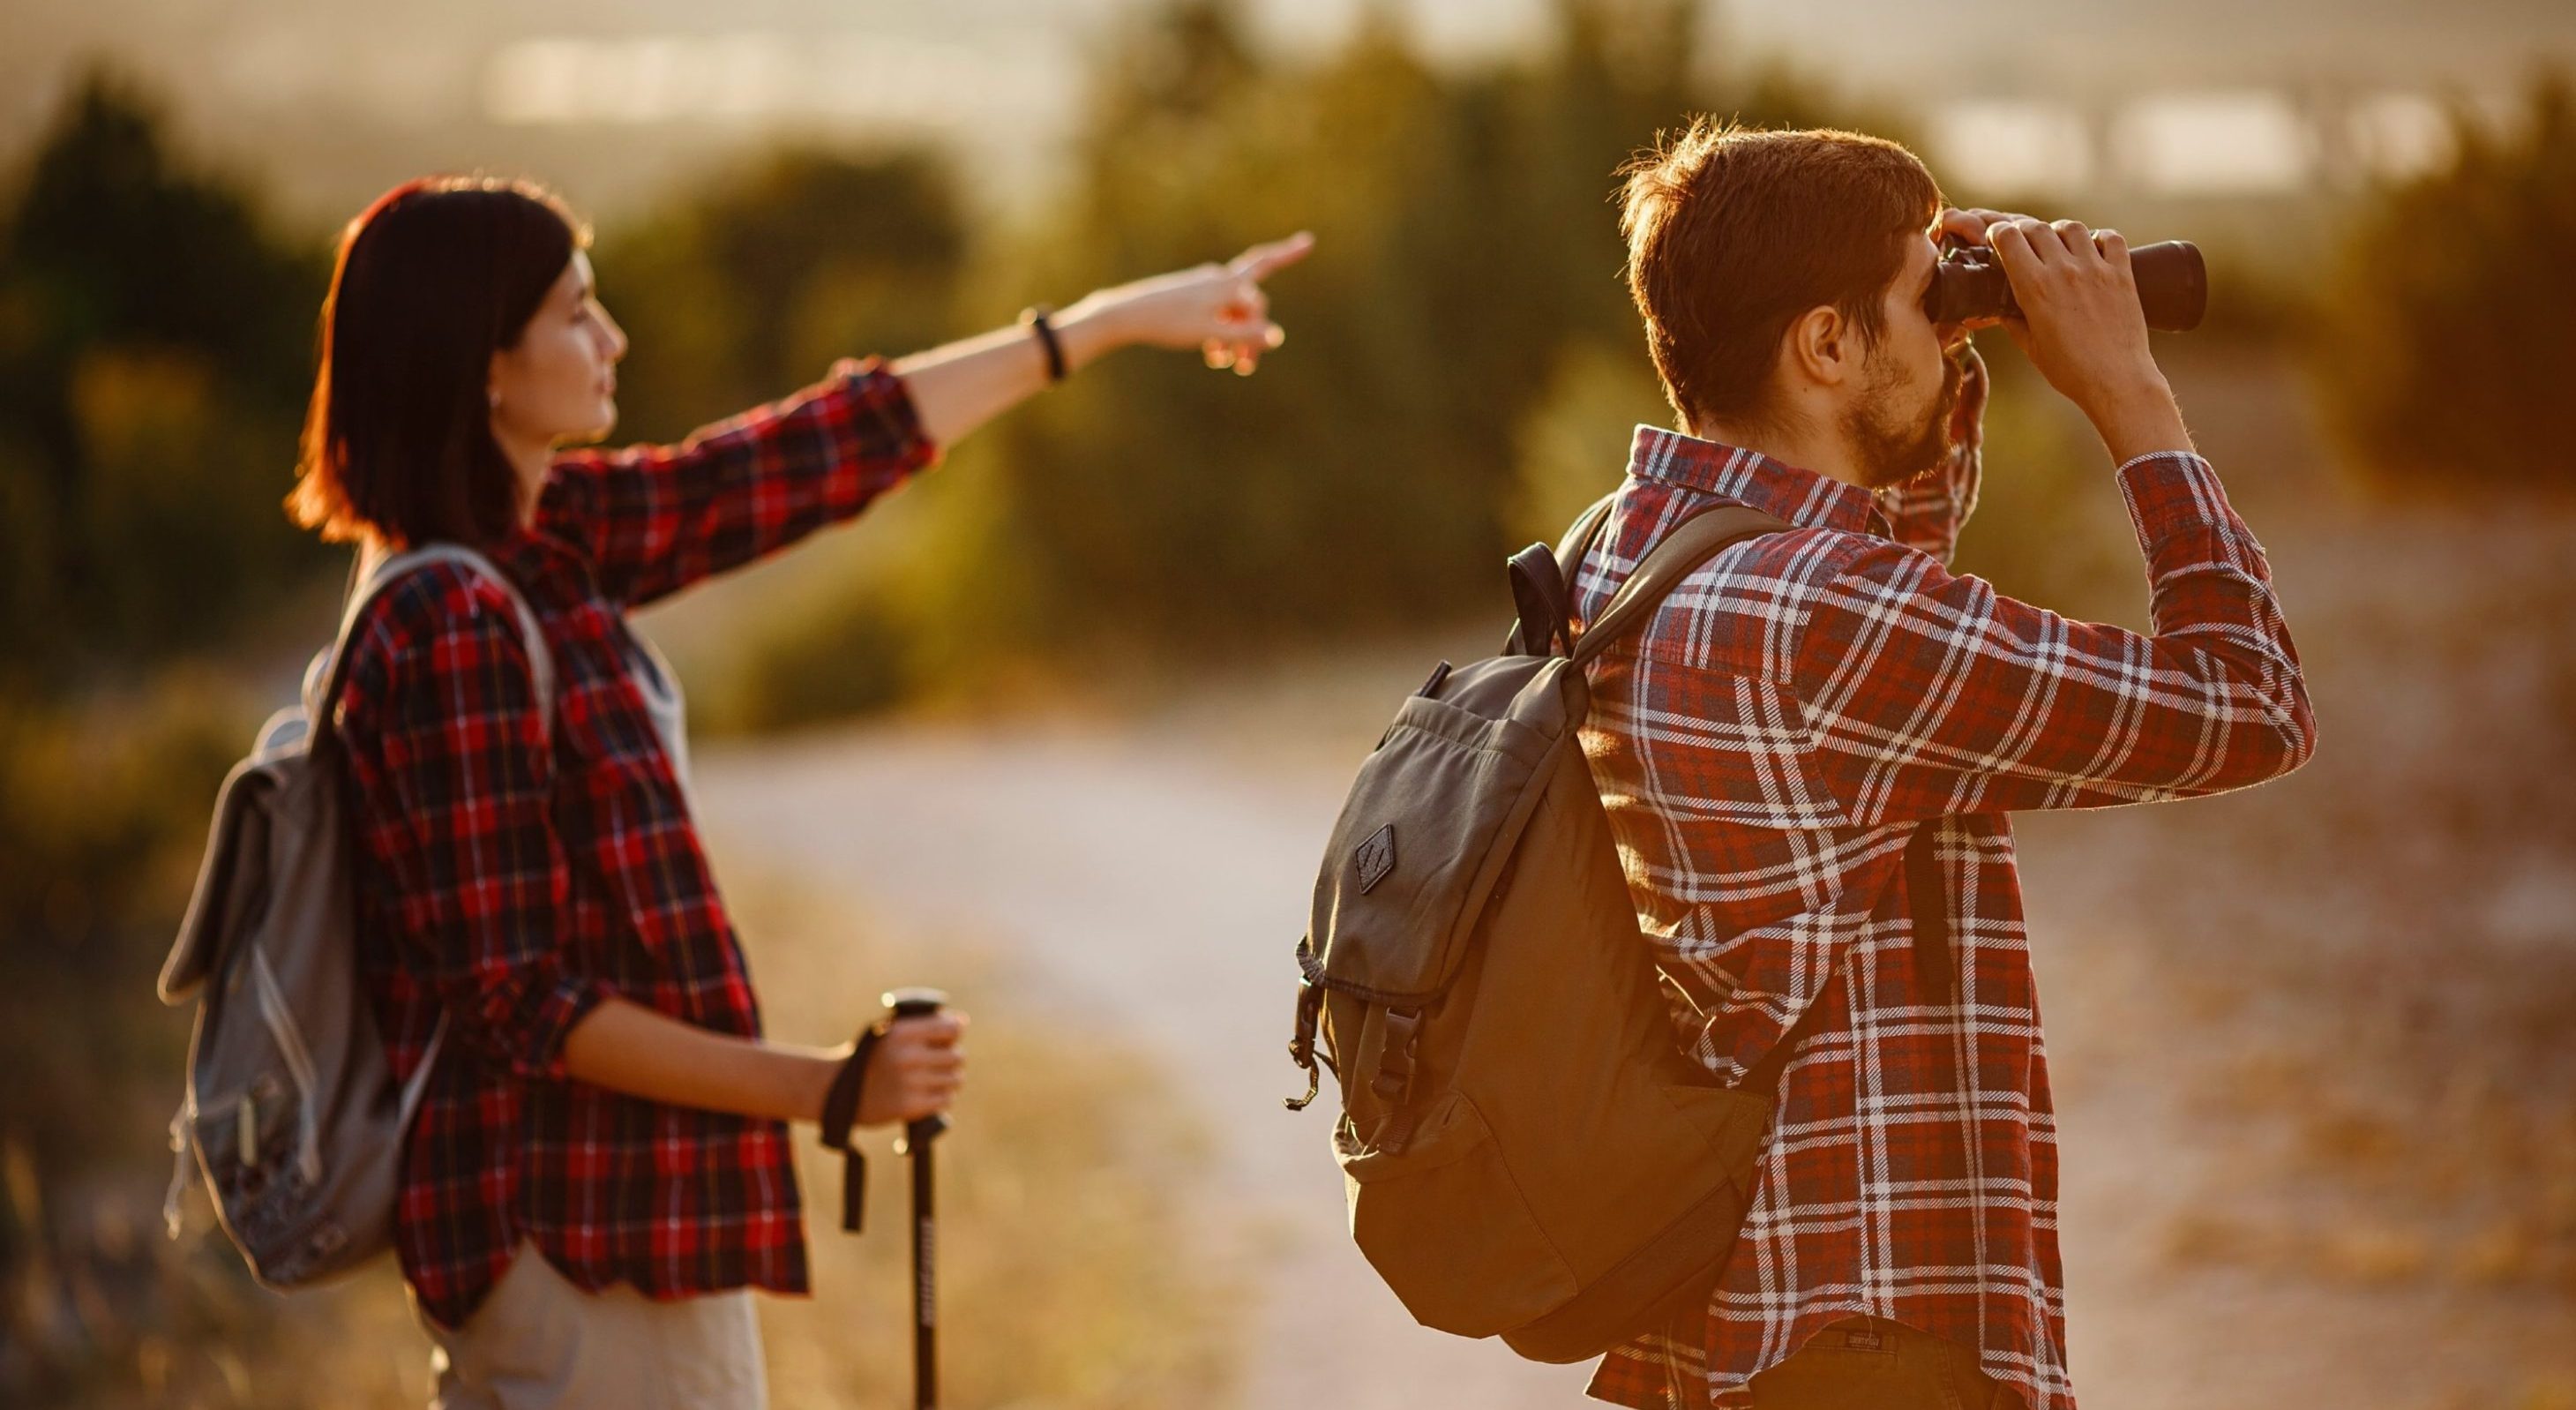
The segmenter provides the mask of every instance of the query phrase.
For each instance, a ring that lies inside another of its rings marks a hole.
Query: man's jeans
[[[1753,1378],[1751,1386],[1755,1410],[2022,1410],[2019,1396],[1981,1373],[1970,1350],[1891,1321],[1856,1316],[1828,1326],[1785,1360]]]

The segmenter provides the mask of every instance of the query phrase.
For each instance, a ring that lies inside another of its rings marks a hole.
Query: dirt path
[[[746,753],[710,753],[697,768],[701,810],[727,846],[849,890],[894,924],[988,936],[1010,945],[1040,990],[1166,1055],[1218,1139],[1226,1184],[1277,1237],[1260,1241],[1275,1260],[1254,1274],[1266,1296],[1253,1337],[1246,1406],[1266,1410],[1330,1403],[1342,1410],[1472,1404],[1497,1410],[1577,1402],[1584,1369],[1525,1366],[1498,1348],[1417,1328],[1342,1235],[1342,1183],[1326,1149],[1322,1108],[1294,1117],[1279,1105],[1295,1073],[1283,1055],[1295,971],[1290,956],[1311,883],[1310,860],[1340,801],[1327,776],[1302,789],[1250,781],[1143,739],[1097,734],[980,735],[903,731],[855,735]]]
[[[895,925],[992,937],[1037,989],[1163,1054],[1219,1142],[1225,1186],[1279,1236],[1247,1246],[1262,1291],[1244,1402],[1251,1410],[1578,1405],[1587,1369],[1527,1366],[1495,1344],[1465,1342],[1414,1326],[1343,1236],[1340,1180],[1325,1151],[1325,1116],[1282,1111],[1293,1073],[1282,1055],[1294,972],[1289,953],[1346,772],[1376,727],[1362,722],[1412,681],[1371,674],[1358,700],[1204,702],[1155,725],[981,729],[899,726],[701,753],[699,805],[720,847],[859,898]],[[2240,1212],[2306,1196],[2193,1112],[2189,1075],[2216,1061],[2164,993],[2153,940],[2081,905],[2102,870],[2122,865],[2117,830],[2080,817],[2027,822],[2025,853],[2064,1132],[2064,1233],[2075,1371],[2089,1410],[2201,1410],[2229,1406],[2558,1406],[2559,1379],[2529,1380],[2535,1346],[2552,1368],[2575,1359],[2562,1305],[2465,1290],[2455,1280],[2318,1278],[2189,1249],[2193,1213],[2220,1190]],[[1292,743],[1251,756],[1217,725],[1241,709],[1297,720]]]

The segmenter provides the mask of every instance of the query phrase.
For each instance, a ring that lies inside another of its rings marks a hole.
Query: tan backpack
[[[1446,661],[1403,707],[1356,779],[1323,859],[1306,940],[1291,1057],[1307,1070],[1312,1101],[1319,1056],[1334,1069],[1344,1105],[1332,1139],[1346,1181],[1353,1238],[1420,1323],[1467,1337],[1498,1336],[1525,1358],[1564,1363],[1600,1355],[1706,1300],[1737,1237],[1783,1067],[1822,1009],[1818,1005],[1733,1089],[1681,1053],[1577,732],[1589,711],[1584,666],[1647,618],[1672,586],[1728,547],[1788,526],[1751,508],[1721,505],[1686,520],[1651,551],[1590,628],[1571,642],[1567,587],[1607,513],[1607,499],[1580,520],[1557,555],[1535,544],[1510,561],[1520,621],[1506,654],[1453,670]]]

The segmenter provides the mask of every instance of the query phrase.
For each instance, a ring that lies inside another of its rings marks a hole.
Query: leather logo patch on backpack
[[[1369,836],[1355,851],[1354,858],[1362,894],[1366,894],[1393,870],[1396,859],[1394,829],[1391,822]]]

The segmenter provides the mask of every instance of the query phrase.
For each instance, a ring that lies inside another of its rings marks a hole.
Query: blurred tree
[[[131,85],[97,71],[78,84],[6,200],[0,220],[0,936],[0,1063],[13,1077],[0,1087],[0,1401],[36,1404],[181,1403],[224,1376],[209,1358],[260,1339],[227,1315],[248,1279],[143,1238],[121,1172],[148,1168],[170,1106],[185,1035],[150,997],[150,984],[203,833],[207,802],[250,726],[225,682],[205,671],[162,672],[167,657],[205,649],[327,557],[282,514],[326,269],[315,249],[273,234],[245,187],[190,169],[168,151],[160,112]],[[100,689],[103,674],[151,688]]]
[[[970,248],[951,176],[934,158],[916,152],[864,160],[790,149],[761,159],[742,172],[690,192],[631,230],[603,236],[596,258],[603,301],[630,332],[633,350],[621,371],[622,437],[664,439],[818,380],[836,357],[875,350],[894,356],[931,344],[954,332],[956,294]]]
[[[1126,358],[1102,367],[1078,397],[1057,398],[1003,428],[999,528],[1033,565],[1033,619],[1041,634],[1200,644],[1296,624],[1349,624],[1454,599],[1453,570],[1494,541],[1490,486],[1507,468],[1506,429],[1489,408],[1510,396],[1509,361],[1545,356],[1506,324],[1519,302],[1508,291],[1511,207],[1480,175],[1452,165],[1462,126],[1441,87],[1382,18],[1312,75],[1280,75],[1248,58],[1234,5],[1196,2],[1161,16],[1108,68],[1080,151],[1080,209],[1057,237],[1049,282],[1069,290],[1230,254],[1252,241],[1311,226],[1329,254],[1280,280],[1297,347],[1248,384],[1213,375],[1182,358]],[[1490,398],[1462,426],[1455,393],[1473,382]]]
[[[2454,119],[2457,158],[2447,169],[2381,193],[2357,222],[2330,294],[2324,335],[2314,341],[2312,362],[2354,462],[2384,488],[2423,491],[2477,487],[2561,492],[2576,489],[2576,444],[2564,431],[2568,330],[2576,321],[2576,93],[2564,73],[2534,82],[2522,120],[2510,131],[2497,133],[2464,114]]]
[[[1586,507],[1621,484],[1625,461],[1609,447],[1624,448],[1638,423],[1663,424],[1669,415],[1660,383],[1644,348],[1625,341],[1612,345],[1589,339],[1567,344],[1543,395],[1519,421],[1516,449],[1518,476],[1505,525],[1513,542],[1557,541]]]
[[[1526,65],[1464,73],[1432,70],[1384,7],[1372,7],[1344,49],[1311,68],[1283,68],[1254,53],[1235,3],[1187,0],[1146,19],[1106,64],[1079,149],[1075,207],[1031,265],[1034,283],[1068,290],[1217,256],[1303,226],[1318,231],[1322,254],[1279,280],[1294,346],[1243,386],[1175,359],[1125,360],[1103,367],[1082,391],[1008,423],[987,529],[1013,550],[1025,601],[981,604],[1001,630],[1191,646],[1411,622],[1490,600],[1516,480],[1517,420],[1545,395],[1569,339],[1635,342],[1619,277],[1611,172],[1632,147],[1694,106],[1692,7],[1672,0],[1560,0],[1557,42]],[[1615,469],[1626,426],[1599,449]]]
[[[0,236],[0,507],[0,688],[49,689],[82,665],[117,664],[206,638],[322,559],[276,507],[290,482],[297,421],[311,374],[311,328],[326,274],[318,254],[273,235],[252,198],[234,181],[189,170],[168,153],[157,108],[137,91],[101,70],[77,85],[26,173]]]

